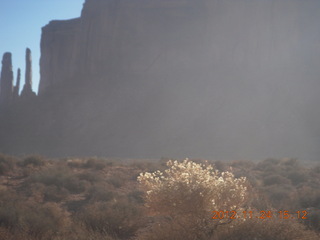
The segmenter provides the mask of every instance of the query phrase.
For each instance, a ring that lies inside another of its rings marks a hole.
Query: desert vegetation
[[[232,161],[226,162],[195,159],[177,161],[166,158],[158,160],[135,160],[94,158],[76,158],[50,159],[40,156],[32,156],[16,157],[0,154],[0,239],[7,240],[21,239],[34,240],[118,240],[126,239],[139,240],[178,240],[182,239],[217,240],[287,240],[314,240],[319,239],[320,227],[320,165],[307,166],[295,159],[268,159],[256,162],[244,161]]]

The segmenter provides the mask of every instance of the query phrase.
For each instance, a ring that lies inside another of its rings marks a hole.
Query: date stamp
[[[229,219],[254,219],[252,218],[261,219],[269,219],[273,218],[286,219],[307,219],[307,216],[308,212],[304,210],[300,211],[290,212],[286,210],[280,211],[272,211],[268,210],[270,211],[244,211],[240,212],[234,211],[212,211],[213,217],[212,215],[212,219],[216,220]]]

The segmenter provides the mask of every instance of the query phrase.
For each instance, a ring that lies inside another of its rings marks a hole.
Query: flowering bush
[[[175,222],[180,222],[184,227],[188,229],[197,227],[198,231],[205,232],[205,229],[212,229],[216,226],[223,223],[229,223],[231,219],[211,220],[212,211],[235,211],[239,210],[246,200],[247,194],[247,182],[245,178],[235,178],[231,172],[221,172],[214,170],[211,165],[207,166],[190,161],[187,159],[182,162],[172,161],[167,162],[168,169],[163,172],[159,171],[152,173],[141,173],[138,180],[142,187],[146,192],[145,199],[147,207],[153,215],[165,216]]]

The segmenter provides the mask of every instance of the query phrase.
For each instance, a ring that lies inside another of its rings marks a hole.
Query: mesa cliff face
[[[76,71],[78,65],[75,61],[75,54],[73,54],[76,50],[75,46],[76,34],[78,28],[79,30],[79,25],[80,19],[76,19],[71,21],[53,21],[48,25],[42,29],[43,32],[41,42],[41,58],[40,67],[41,81],[39,87],[39,94],[41,95],[47,89],[51,87],[56,84],[61,83],[64,79],[72,77]]]
[[[46,111],[45,123],[48,123],[46,131],[54,131],[62,146],[66,152],[82,150],[91,154],[105,154],[129,156],[152,156],[156,147],[142,147],[146,144],[166,144],[163,138],[170,130],[176,126],[177,122],[162,133],[155,134],[155,128],[165,124],[158,121],[171,101],[174,93],[185,81],[184,77],[191,73],[192,69],[197,69],[202,62],[194,63],[194,67],[187,63],[191,58],[195,59],[206,51],[195,45],[202,41],[205,31],[205,19],[202,15],[206,8],[205,1],[174,1],[96,1],[86,1],[80,18],[66,21],[53,21],[43,28],[41,44],[41,77],[39,89],[39,96],[45,98],[44,102],[51,102],[52,108]],[[80,149],[70,150],[74,147],[64,143],[76,141],[75,148],[81,145]],[[154,156],[161,155],[160,148]],[[90,142],[95,142],[94,147]],[[188,68],[188,72],[182,73]],[[192,76],[196,76],[195,70]],[[48,95],[52,96],[49,100]]]
[[[40,95],[54,85],[77,79],[76,82],[87,81],[88,77],[113,79],[121,75],[144,74],[149,71],[153,63],[157,61],[157,65],[163,66],[173,64],[166,61],[170,50],[172,55],[187,50],[192,41],[200,40],[205,32],[200,30],[203,26],[193,26],[206,18],[201,15],[206,11],[204,0],[196,2],[190,0],[160,1],[147,1],[143,0],[125,1],[110,0],[104,1],[91,0],[86,1],[80,18],[66,21],[53,21],[43,28],[41,44],[41,78],[39,90]]]
[[[315,119],[320,118],[317,93],[319,76],[320,48],[317,40],[320,36],[318,29],[320,3],[316,1],[284,0],[257,1],[247,0],[86,0],[80,18],[62,21],[54,20],[42,28],[40,69],[41,75],[38,100],[27,104],[27,108],[20,106],[12,110],[10,121],[4,120],[11,128],[3,127],[7,132],[6,138],[0,139],[0,150],[12,153],[36,152],[53,155],[97,155],[127,157],[205,157],[219,159],[252,159],[272,157],[292,157],[314,159],[320,154],[317,144],[320,134]],[[17,112],[28,122],[28,127],[16,120]]]

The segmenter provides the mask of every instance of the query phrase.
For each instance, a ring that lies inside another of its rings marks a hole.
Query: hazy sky
[[[33,87],[34,91],[38,91],[38,85],[40,77],[39,72],[40,46],[41,32],[41,28],[47,24],[52,20],[58,20],[74,18],[80,16],[82,7],[84,0],[0,0],[0,50],[1,60],[4,53],[7,52],[12,52],[14,76],[16,81],[16,72],[19,67],[22,71],[22,83],[24,83],[25,57],[25,51],[26,47],[30,48],[32,52],[33,64]]]

